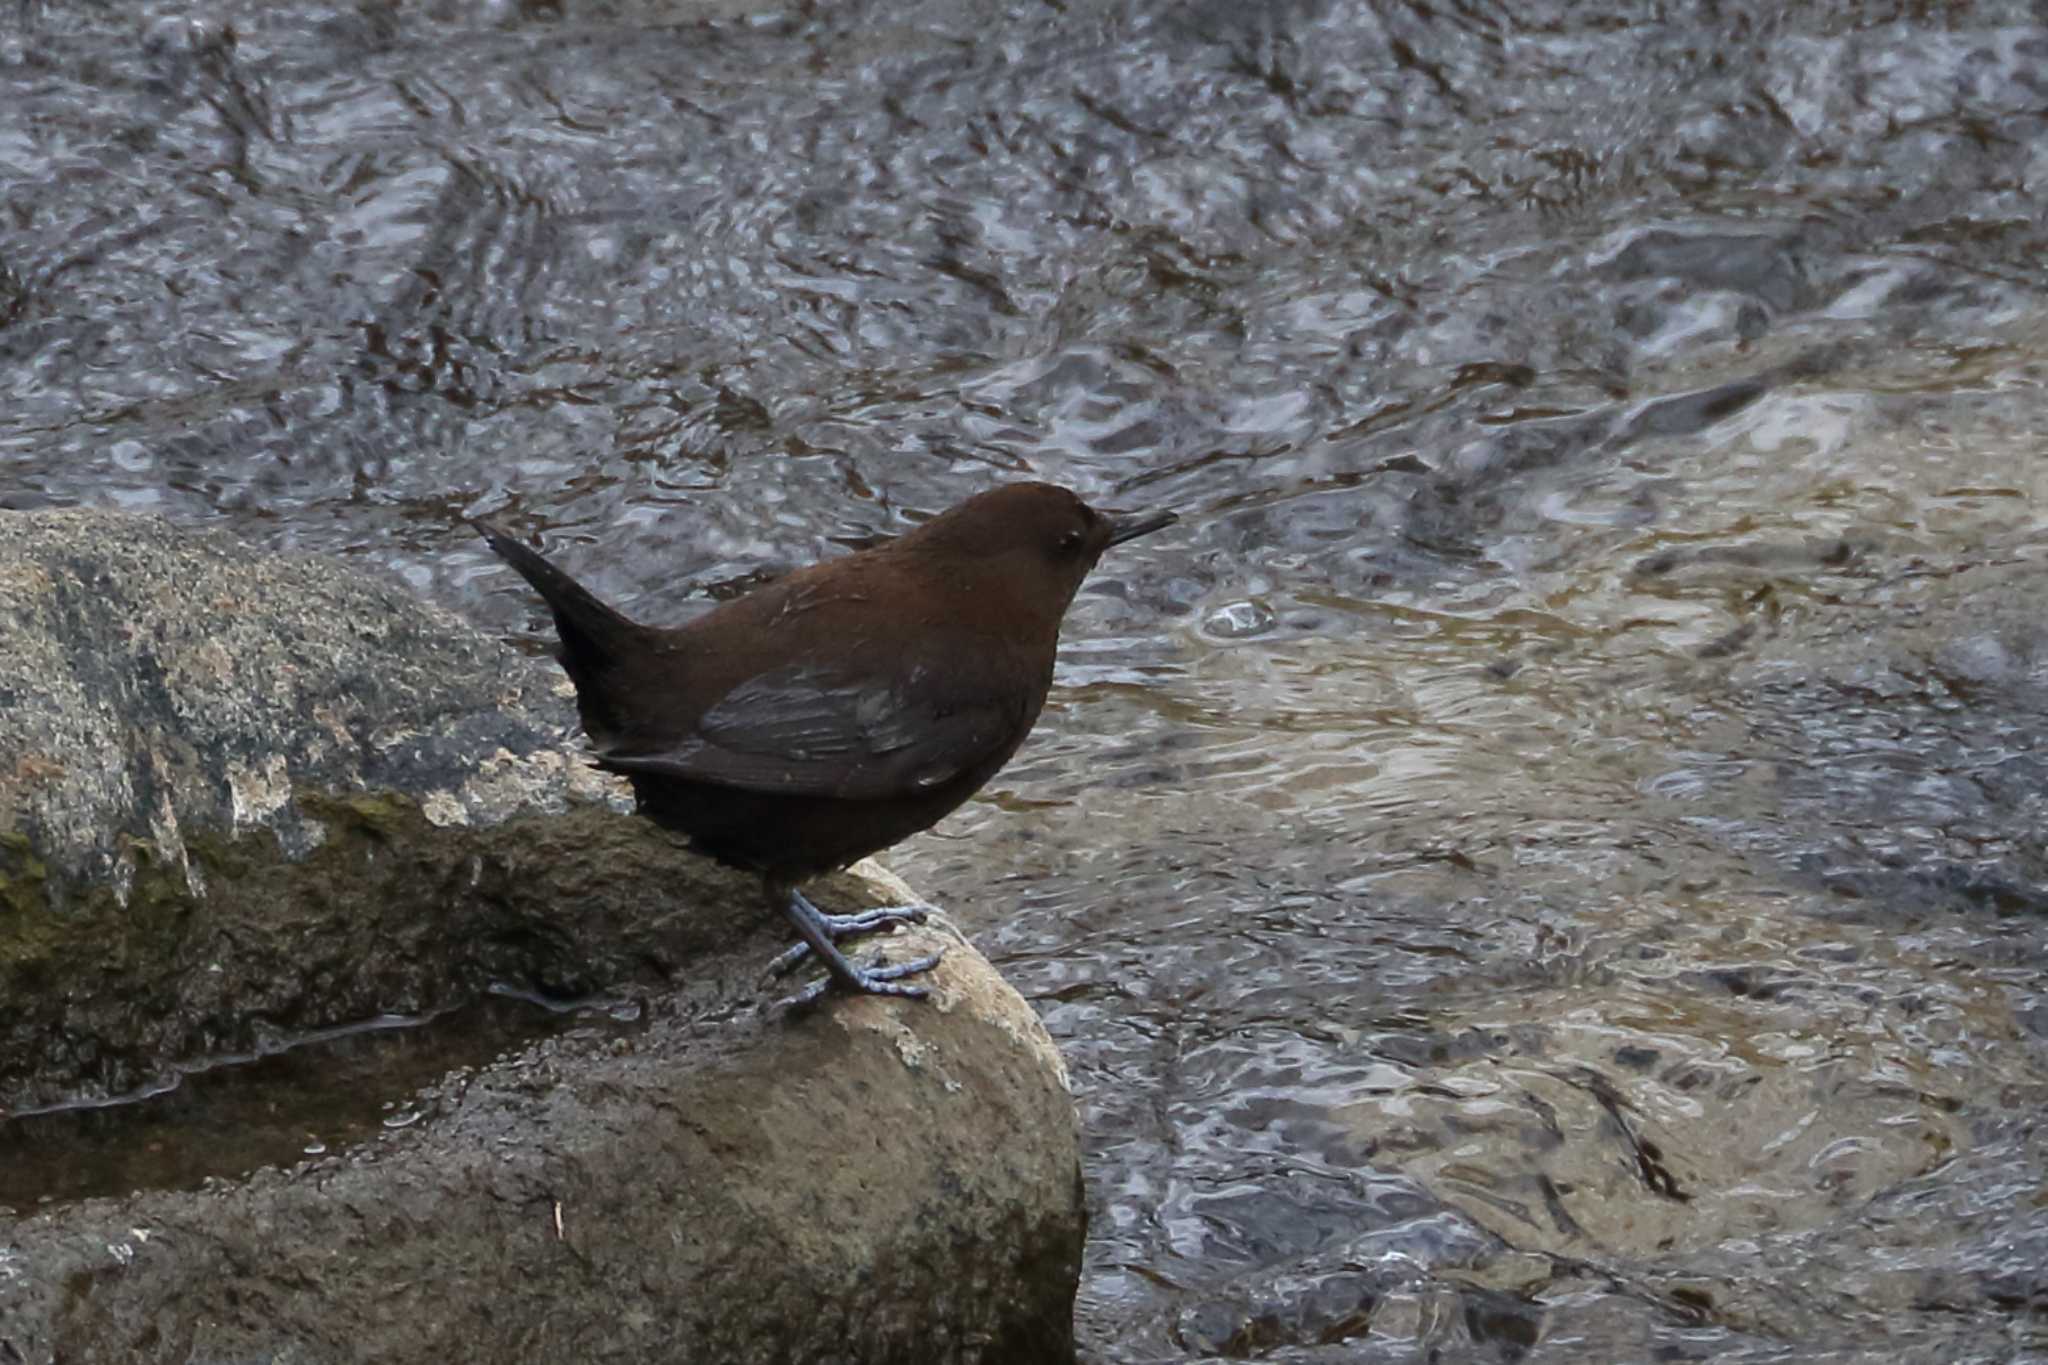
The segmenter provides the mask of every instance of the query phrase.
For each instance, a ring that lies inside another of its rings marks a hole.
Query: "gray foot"
[[[922,999],[930,994],[925,986],[898,984],[898,979],[928,970],[938,963],[943,954],[935,953],[903,964],[886,965],[878,964],[852,968],[857,983],[843,987],[856,993]],[[792,1012],[813,1007],[842,980],[835,975],[826,975],[795,994],[777,1002],[777,1008]]]
[[[802,945],[779,956],[770,968],[777,975],[784,974],[808,956],[816,956],[829,975],[779,1004],[793,1010],[814,1004],[835,986],[847,993],[922,998],[930,993],[925,986],[899,984],[900,978],[928,970],[938,962],[941,954],[933,954],[905,964],[856,967],[838,950],[835,940],[902,922],[920,922],[927,916],[923,907],[885,907],[849,916],[827,916],[817,910],[798,890],[769,885],[771,901],[777,901],[801,939]]]
[[[828,940],[835,943],[900,923],[924,924],[928,917],[927,908],[917,905],[880,907],[849,915],[832,915],[817,911],[805,898],[803,904],[809,909]],[[779,977],[786,975],[813,954],[809,942],[800,942],[773,959],[767,969],[768,976]]]

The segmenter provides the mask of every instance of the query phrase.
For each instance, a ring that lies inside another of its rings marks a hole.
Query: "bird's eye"
[[[1066,532],[1059,538],[1058,549],[1062,555],[1073,555],[1080,551],[1086,539],[1082,531],[1075,529]]]

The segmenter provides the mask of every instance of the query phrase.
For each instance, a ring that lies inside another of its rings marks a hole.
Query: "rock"
[[[1084,1221],[1075,1116],[1057,1053],[1033,1013],[943,917],[884,941],[891,955],[946,943],[931,1002],[840,999],[796,1021],[763,1012],[759,969],[786,937],[753,882],[679,849],[578,758],[559,677],[407,594],[327,562],[260,557],[145,517],[57,511],[0,514],[0,978],[0,1110],[120,1095],[213,1059],[384,1012],[432,1014],[502,983],[557,996],[623,988],[647,993],[644,1025],[628,1037],[575,1028],[410,1097],[420,1121],[290,1168],[0,1214],[0,1360],[1054,1361],[1068,1358]],[[820,903],[846,910],[906,893],[878,873],[824,883]]]

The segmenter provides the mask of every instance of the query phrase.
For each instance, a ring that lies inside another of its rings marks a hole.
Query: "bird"
[[[816,1004],[827,991],[923,999],[929,989],[905,980],[935,967],[940,953],[897,964],[856,965],[837,947],[841,941],[926,917],[921,906],[886,906],[852,915],[824,914],[802,893],[802,884],[929,828],[972,796],[1004,766],[1034,727],[1052,684],[1059,628],[1082,583],[1106,550],[1177,522],[1175,512],[1110,513],[1051,483],[1021,481],[981,492],[897,538],[790,572],[677,627],[632,621],[498,524],[480,517],[471,524],[548,605],[595,765],[630,781],[640,813],[726,865],[759,874],[766,905],[789,921],[800,941],[769,965],[781,977],[814,956],[827,974],[781,1004],[794,1010]]]

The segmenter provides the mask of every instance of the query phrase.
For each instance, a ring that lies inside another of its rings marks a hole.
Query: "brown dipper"
[[[1059,486],[1025,482],[982,493],[891,542],[790,573],[681,626],[660,629],[632,622],[497,526],[475,523],[492,547],[548,601],[598,766],[629,777],[641,812],[722,862],[761,873],[769,905],[788,917],[802,941],[772,964],[779,975],[814,953],[830,974],[788,1003],[809,1004],[832,983],[858,993],[924,997],[926,988],[897,982],[936,964],[937,955],[893,966],[855,967],[834,941],[925,916],[919,907],[886,907],[847,917],[822,914],[797,888],[804,879],[842,867],[932,826],[982,787],[1014,753],[1035,723],[1052,682],[1059,625],[1086,575],[1107,548],[1173,523],[1173,512],[1124,516],[1101,514]]]

